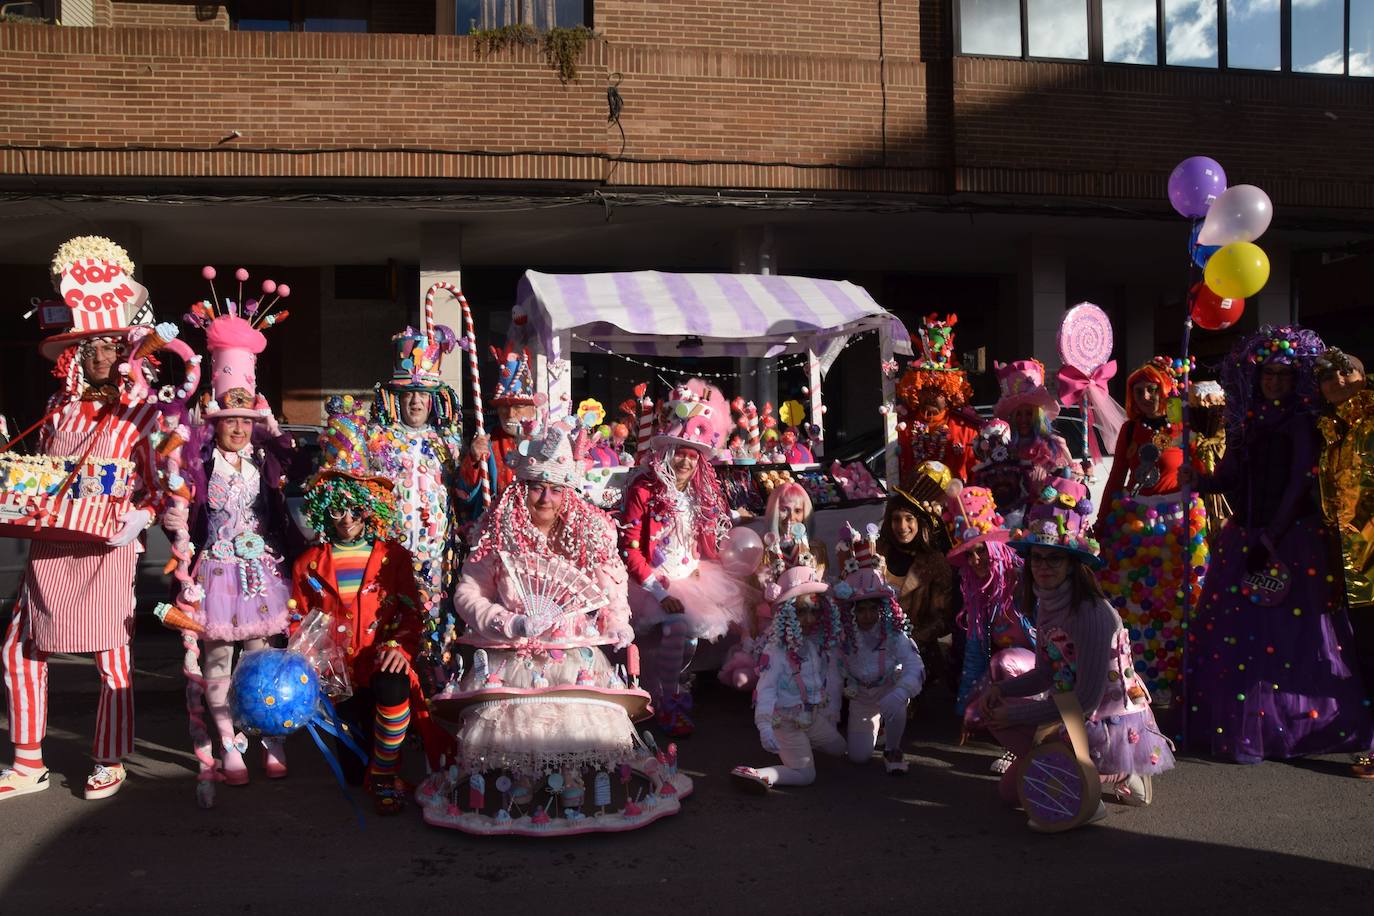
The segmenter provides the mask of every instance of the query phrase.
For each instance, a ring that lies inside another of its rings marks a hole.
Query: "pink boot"
[[[238,739],[234,728],[228,701],[230,677],[206,679],[205,691],[209,709],[219,735],[222,752],[220,767],[225,785],[245,786],[249,781],[247,768],[237,744]]]
[[[285,778],[288,772],[286,762],[283,737],[263,739],[263,763],[265,774],[268,779],[278,779]]]

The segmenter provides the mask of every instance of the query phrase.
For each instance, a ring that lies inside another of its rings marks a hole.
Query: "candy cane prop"
[[[650,440],[653,434],[654,418],[654,404],[652,399],[647,395],[648,383],[641,383],[633,389],[637,401],[638,413],[638,421],[636,437],[636,463],[648,451]]]
[[[745,404],[745,416],[747,427],[749,454],[756,459],[760,458],[760,437],[758,409],[754,402],[750,401]]]
[[[428,337],[434,324],[433,308],[436,291],[442,289],[448,291],[460,305],[464,324],[464,338],[469,359],[471,388],[473,397],[475,436],[485,437],[484,414],[480,378],[479,355],[475,332],[475,325],[470,306],[462,292],[453,284],[446,281],[438,281],[431,285],[425,295],[421,332]],[[479,464],[479,470],[484,508],[491,506],[492,492],[488,463],[484,461]]]

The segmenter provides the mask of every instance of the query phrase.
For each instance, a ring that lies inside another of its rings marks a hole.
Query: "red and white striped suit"
[[[129,644],[134,626],[134,578],[141,545],[138,540],[119,548],[81,541],[36,540],[32,543],[21,594],[2,649],[11,733],[15,745],[37,745],[45,735],[47,712],[47,655],[52,652],[93,653],[102,682],[93,755],[101,762],[112,762],[132,751],[134,711]],[[81,455],[90,447],[91,457],[133,460],[139,469],[135,485],[143,491],[145,505],[155,508],[157,490],[150,436],[157,426],[158,410],[154,405],[105,404],[93,401],[67,403],[44,429],[40,445],[47,455]]]

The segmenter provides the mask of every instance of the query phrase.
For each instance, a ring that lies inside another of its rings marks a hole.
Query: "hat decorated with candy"
[[[321,453],[320,467],[307,486],[308,489],[334,478],[345,478],[377,484],[389,491],[394,487],[392,481],[385,477],[372,473],[368,462],[366,429],[369,419],[359,403],[351,395],[330,397],[326,403],[326,428],[318,439]]]
[[[530,406],[539,404],[540,400],[536,394],[530,368],[528,352],[510,349],[503,354],[493,346],[491,353],[500,365],[495,393],[489,402],[494,406]]]
[[[919,345],[921,356],[910,364],[898,382],[896,392],[900,401],[908,407],[915,406],[920,390],[934,388],[943,394],[952,408],[966,404],[973,392],[955,354],[954,327],[957,323],[957,315],[950,314],[941,319],[934,313],[922,319],[922,326],[913,337],[913,342]]]
[[[1005,541],[1010,538],[1011,532],[1002,527],[1004,520],[998,512],[992,492],[983,486],[964,487],[948,499],[943,516],[955,546],[947,556],[952,560],[980,544],[992,541]]]
[[[1034,358],[1005,363],[994,363],[1000,390],[1000,397],[993,412],[1000,418],[1009,419],[1017,408],[1027,404],[1045,411],[1047,420],[1057,417],[1060,411],[1058,400],[1045,387],[1045,370],[1042,363]]]
[[[946,465],[937,461],[926,461],[917,468],[917,472],[908,488],[891,487],[892,492],[913,505],[933,520],[939,521],[943,513],[947,489],[953,480],[952,473]]]
[[[41,341],[39,353],[51,360],[57,360],[65,349],[91,337],[120,336],[139,323],[139,314],[148,297],[148,290],[133,279],[134,265],[125,249],[107,238],[96,236],[81,236],[69,240],[60,246],[50,263],[52,282],[70,313],[70,329]]]
[[[831,589],[837,599],[848,602],[856,602],[874,598],[895,598],[895,591],[888,583],[884,574],[885,561],[877,551],[878,526],[869,524],[862,535],[846,522],[843,538],[837,546],[837,557],[843,557],[840,567],[845,577]]]
[[[787,569],[774,581],[768,583],[763,590],[763,596],[771,605],[776,606],[788,601],[807,594],[822,594],[830,590],[830,586],[824,581],[821,574],[811,566],[799,565]]]
[[[1075,480],[1060,477],[1053,480],[1041,494],[1043,501],[1034,505],[1028,510],[1024,526],[1010,545],[1024,553],[1033,547],[1050,547],[1068,552],[1093,568],[1101,567],[1100,545],[1087,534],[1087,520],[1094,510],[1086,486]]]
[[[705,397],[686,386],[678,386],[664,406],[663,417],[659,432],[649,442],[652,448],[679,447],[689,447],[709,454],[724,444],[722,424],[729,425],[728,406],[723,417],[715,415],[722,408],[710,405]]]
[[[567,430],[560,425],[551,425],[520,442],[516,450],[507,454],[506,461],[513,471],[517,479],[530,483],[544,483],[568,487],[580,487],[584,476],[584,463],[575,454],[572,441]]]
[[[290,315],[287,311],[271,312],[277,303],[290,296],[290,287],[269,279],[262,282],[263,299],[250,298],[240,303],[218,294],[214,282],[217,274],[214,267],[205,266],[200,273],[211,285],[212,299],[195,303],[184,317],[187,322],[204,330],[211,363],[210,383],[212,400],[207,404],[204,416],[208,420],[235,417],[264,419],[263,412],[257,407],[256,360],[268,343],[261,329],[273,327]],[[242,296],[242,284],[250,278],[247,269],[239,268],[234,274]]]

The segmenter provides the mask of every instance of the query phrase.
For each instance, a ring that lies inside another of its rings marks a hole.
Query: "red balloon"
[[[1190,296],[1191,304],[1190,315],[1194,324],[1203,329],[1211,331],[1220,331],[1231,327],[1242,317],[1245,307],[1245,300],[1241,298],[1221,298],[1203,282],[1199,282],[1192,288]]]

